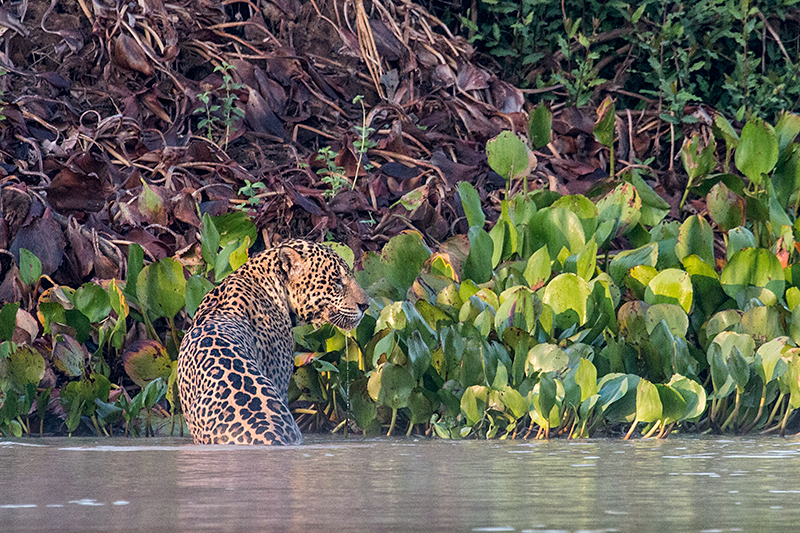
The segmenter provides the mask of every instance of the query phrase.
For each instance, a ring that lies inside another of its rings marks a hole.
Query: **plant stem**
[[[387,433],[387,436],[391,436],[391,434],[394,428],[396,421],[398,409],[396,408],[392,408],[392,416],[389,429]]]

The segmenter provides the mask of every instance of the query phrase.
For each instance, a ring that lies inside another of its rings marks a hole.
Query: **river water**
[[[293,448],[196,446],[183,439],[0,439],[0,532],[35,531],[72,532],[105,531],[132,532],[313,532],[318,531],[481,532],[521,531],[534,532],[635,532],[800,531],[800,438],[671,438],[667,440],[503,441],[379,440],[309,438],[307,444]]]

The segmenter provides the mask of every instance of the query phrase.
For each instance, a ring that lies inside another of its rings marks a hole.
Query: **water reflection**
[[[748,439],[684,439],[657,441],[596,440],[575,442],[490,442],[317,440],[298,448],[195,446],[179,439],[119,440],[42,439],[16,442],[0,441],[0,531],[287,531],[729,531],[794,531],[800,516],[800,440],[770,438]]]

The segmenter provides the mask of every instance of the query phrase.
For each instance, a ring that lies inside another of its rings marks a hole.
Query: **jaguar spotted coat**
[[[212,444],[299,444],[303,437],[288,407],[288,386],[293,369],[294,351],[292,332],[293,319],[315,323],[328,322],[345,329],[352,329],[358,324],[368,306],[368,297],[355,280],[348,265],[328,247],[302,240],[290,240],[255,256],[206,295],[196,313],[193,324],[182,342],[178,362],[178,384],[181,403],[187,424],[196,443]]]

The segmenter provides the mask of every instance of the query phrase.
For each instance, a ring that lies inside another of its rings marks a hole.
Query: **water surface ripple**
[[[308,444],[294,448],[194,446],[184,439],[50,439],[0,440],[0,531],[240,532],[395,531],[646,532],[800,531],[800,438],[674,438],[664,441],[643,440],[523,441],[334,440],[310,437]]]

